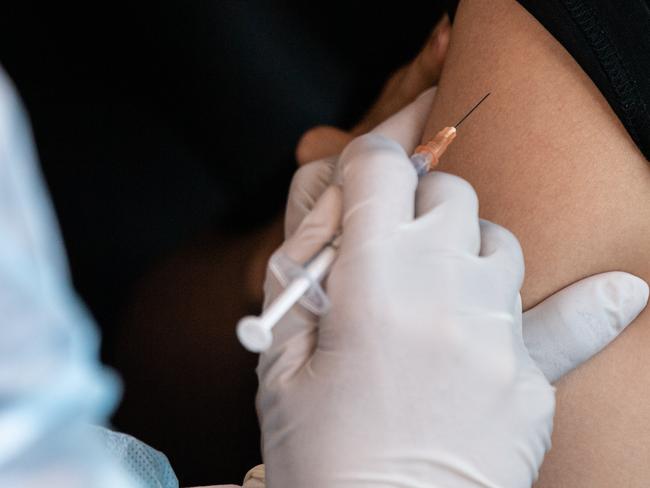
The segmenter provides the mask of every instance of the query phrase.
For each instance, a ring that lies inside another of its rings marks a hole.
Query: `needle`
[[[459,122],[458,122],[452,127],[458,128],[459,125],[485,100],[491,93],[492,92],[489,92],[480,100],[462,117]]]

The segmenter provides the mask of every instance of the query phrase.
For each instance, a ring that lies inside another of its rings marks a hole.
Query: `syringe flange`
[[[305,266],[295,261],[282,252],[276,252],[271,258],[269,262],[269,267],[284,289],[292,282],[298,278],[304,278],[308,280],[310,284],[308,289],[299,301],[300,304],[313,313],[317,315],[324,315],[329,309],[331,304],[327,295],[321,286],[319,280],[322,277],[314,277]]]

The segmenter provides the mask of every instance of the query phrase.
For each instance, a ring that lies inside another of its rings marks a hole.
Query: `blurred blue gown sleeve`
[[[129,436],[89,427],[90,424],[105,424],[120,396],[119,378],[99,362],[99,337],[95,324],[73,289],[62,242],[54,212],[41,176],[27,118],[8,78],[0,67],[0,487],[64,487],[69,488],[118,487],[131,488],[154,487],[177,487],[178,483],[165,456]],[[141,459],[149,460],[140,471],[133,471],[133,462],[142,467]]]

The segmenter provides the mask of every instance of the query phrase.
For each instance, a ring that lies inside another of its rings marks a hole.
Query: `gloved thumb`
[[[559,291],[523,314],[523,338],[530,355],[550,382],[554,382],[599,352],[617,337],[639,314],[646,307],[649,292],[647,283],[636,276],[623,272],[609,272],[589,277],[575,283]]]
[[[286,240],[270,260],[265,286],[265,308],[276,298],[288,284],[292,272],[287,266],[302,266],[324,246],[340,228],[341,220],[342,197],[340,188],[332,186],[327,188],[312,210],[303,220],[292,236]],[[273,339],[269,348],[261,354],[258,372],[261,378],[271,379],[278,376],[291,375],[306,361],[313,350],[317,331],[318,317],[298,302],[282,317],[272,330]]]

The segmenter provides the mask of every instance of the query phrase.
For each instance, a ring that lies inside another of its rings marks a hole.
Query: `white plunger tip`
[[[238,338],[242,345],[251,352],[261,353],[270,347],[273,338],[270,330],[262,326],[262,322],[259,317],[253,316],[248,316],[241,319],[239,322],[236,330]]]

